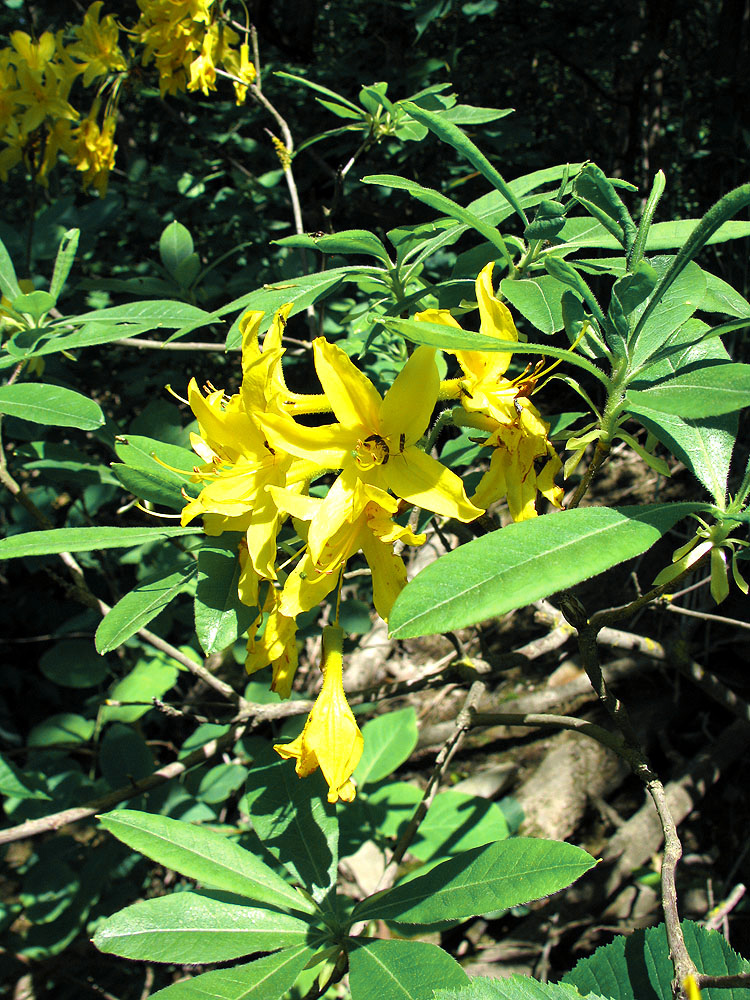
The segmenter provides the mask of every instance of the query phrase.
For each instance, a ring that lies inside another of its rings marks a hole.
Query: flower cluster
[[[138,0],[141,15],[132,33],[143,47],[142,60],[143,65],[154,63],[158,70],[161,95],[200,90],[205,96],[216,89],[217,66],[221,66],[233,77],[237,105],[244,103],[248,86],[253,83],[256,73],[254,64],[249,60],[249,46],[245,43],[236,49],[240,37],[219,18],[219,4],[214,0]]]
[[[93,185],[100,193],[104,193],[116,150],[113,138],[115,121],[113,108],[106,107],[100,124],[101,99],[96,97],[85,115],[70,103],[70,91],[78,77],[86,88],[109,76],[126,70],[126,61],[118,45],[119,30],[111,14],[100,20],[102,0],[98,0],[89,7],[81,25],[72,30],[72,42],[66,44],[63,33],[44,32],[37,41],[21,30],[11,33],[10,46],[0,51],[0,136],[5,146],[0,153],[0,176],[4,181],[13,167],[23,161],[36,181],[45,185],[60,152],[64,153],[73,167],[82,173],[84,188]]]
[[[34,180],[45,186],[61,152],[81,175],[84,189],[91,187],[104,195],[117,151],[114,137],[122,81],[133,72],[132,62],[119,46],[121,29],[112,13],[102,16],[103,0],[96,0],[88,8],[81,23],[68,31],[44,32],[37,40],[21,30],[11,33],[9,46],[0,50],[0,178],[6,182],[10,169],[23,162]],[[141,16],[128,34],[132,42],[143,47],[141,62],[145,65],[156,64],[162,96],[186,90],[207,93],[216,89],[217,66],[233,81],[237,104],[243,103],[256,74],[246,43],[238,45],[239,36],[222,21],[217,0],[138,0]],[[85,89],[94,88],[86,111],[80,109],[77,95],[71,103],[71,93],[77,81]]]
[[[191,444],[202,463],[194,468],[192,479],[203,487],[181,512],[183,525],[202,515],[207,534],[241,530],[239,596],[244,603],[262,609],[248,634],[247,672],[272,665],[272,689],[288,698],[297,665],[296,618],[319,604],[340,585],[348,559],[361,552],[371,570],[375,610],[386,621],[407,577],[401,549],[425,541],[403,518],[412,507],[468,523],[484,513],[485,506],[505,495],[514,519],[534,517],[537,491],[559,506],[562,492],[552,479],[561,466],[547,438],[548,427],[528,398],[530,383],[505,378],[511,352],[455,352],[463,375],[441,383],[434,347],[417,347],[383,396],[340,348],[321,337],[313,341],[313,357],[322,395],[290,392],[283,373],[283,333],[291,305],[279,309],[261,345],[258,336],[263,314],[249,311],[241,320],[243,378],[238,392],[227,397],[222,390],[190,382],[187,398],[200,427]],[[343,691],[340,634],[329,631],[323,649],[324,684],[302,735],[290,745],[276,748],[285,757],[295,757],[300,776],[320,766],[329,784],[331,801],[354,797],[351,775],[361,752],[361,737]],[[460,398],[469,423],[490,432],[484,444],[493,450],[490,467],[470,500],[460,477],[423,449],[422,442],[440,399]],[[480,273],[476,285],[483,334],[513,344],[519,339],[508,310],[493,293],[491,264]],[[297,541],[284,538],[282,562],[277,562],[280,529],[291,519]],[[421,313],[421,318],[456,325],[448,312]],[[331,422],[303,422],[298,418],[329,413]],[[326,475],[331,485],[310,493],[310,485]]]

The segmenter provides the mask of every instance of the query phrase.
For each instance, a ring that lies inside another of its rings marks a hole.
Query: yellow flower
[[[279,446],[270,444],[259,422],[266,409],[277,407],[276,397],[285,390],[280,364],[282,353],[281,336],[291,305],[287,304],[277,311],[261,350],[258,344],[258,331],[263,314],[259,312],[246,313],[241,323],[243,380],[239,392],[227,398],[222,390],[209,386],[205,397],[193,378],[188,386],[188,400],[199,425],[199,435],[191,434],[192,448],[205,464],[194,467],[192,479],[203,484],[202,492],[182,509],[181,521],[184,526],[198,516],[203,516],[205,531],[212,536],[228,530],[244,532],[252,568],[261,578],[275,580],[276,537],[280,522],[280,515],[266,487],[270,485],[300,488],[313,472],[306,462],[296,461]],[[244,589],[250,603],[254,604],[252,587],[248,582]]]
[[[362,482],[349,466],[330,489],[341,495],[331,506],[339,519],[322,526],[320,512],[325,500],[293,494],[289,490],[269,487],[277,507],[300,521],[316,522],[317,534],[312,538],[312,526],[307,533],[307,551],[287,579],[281,594],[279,609],[285,615],[293,617],[318,605],[337,584],[341,570],[350,556],[361,550],[372,572],[373,600],[377,612],[386,622],[396,598],[406,584],[406,571],[402,558],[394,553],[394,542],[399,541],[405,544],[421,545],[426,535],[415,535],[410,528],[399,525],[391,519],[399,512],[399,502],[381,489]]]
[[[563,490],[554,484],[554,477],[563,465],[548,440],[549,426],[529,398],[541,375],[537,372],[511,380],[504,377],[513,352],[489,352],[456,350],[455,354],[463,373],[462,377],[444,382],[441,388],[442,398],[459,397],[466,414],[461,423],[490,432],[483,445],[493,448],[490,467],[483,477],[472,500],[484,508],[505,496],[514,522],[537,516],[535,504],[536,495],[539,491],[555,506],[561,507]],[[512,344],[519,340],[509,309],[494,295],[492,281],[493,263],[488,263],[478,276],[475,285],[480,317],[480,332],[485,336]],[[440,323],[462,329],[448,310],[428,310],[417,315],[416,320]],[[543,460],[544,464],[537,472],[537,463]]]
[[[249,46],[246,42],[240,46],[239,54],[234,50],[228,50],[223,61],[225,69],[236,78],[233,82],[236,98],[236,102],[238,106],[245,102],[248,87],[256,80],[256,69],[249,57]]]
[[[283,759],[296,759],[296,772],[301,777],[306,777],[320,767],[329,788],[328,801],[333,803],[341,799],[346,802],[352,801],[357,793],[351,776],[362,754],[363,738],[345,695],[343,685],[343,630],[336,624],[323,629],[323,685],[301,735],[290,744],[277,744],[274,748]]]
[[[437,399],[439,379],[433,348],[421,347],[414,351],[383,399],[365,374],[357,369],[341,349],[318,337],[313,344],[316,371],[338,423],[311,428],[299,424],[286,414],[265,414],[259,418],[271,444],[311,463],[319,470],[341,469],[351,487],[357,478],[427,510],[464,521],[471,521],[483,512],[467,499],[460,478],[416,446],[426,429]],[[343,522],[342,505],[349,511],[351,489],[343,490],[340,483],[333,486],[310,525],[310,546],[317,553],[330,533],[329,526]]]
[[[298,652],[296,638],[296,619],[281,614],[279,609],[280,592],[271,587],[266,598],[264,609],[267,615],[262,637],[257,640],[256,635],[261,622],[260,615],[248,631],[247,653],[245,668],[249,675],[271,664],[273,673],[271,687],[282,699],[290,696],[292,683],[298,664]]]
[[[100,17],[103,0],[96,0],[89,7],[80,26],[72,30],[78,41],[67,48],[67,55],[80,61],[80,69],[83,73],[83,84],[87,87],[96,79],[111,72],[123,71],[128,68],[118,44],[119,28],[113,15],[106,15],[100,23]]]
[[[71,133],[73,147],[69,153],[71,162],[83,175],[82,179],[84,190],[93,185],[102,197],[106,194],[109,175],[114,166],[117,145],[113,142],[116,122],[114,116],[106,116],[100,129],[95,119],[96,113],[93,109],[91,115],[82,121]]]

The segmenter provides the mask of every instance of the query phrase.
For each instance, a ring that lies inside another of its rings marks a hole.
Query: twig
[[[750,987],[750,973],[742,973],[734,975],[715,976],[700,974],[695,974],[695,979],[699,989],[716,988],[746,988]]]
[[[594,476],[609,454],[610,446],[602,444],[601,439],[598,439],[593,456],[579,484],[570,500],[566,505],[566,509],[571,509],[577,507],[588,489]]]
[[[732,911],[742,898],[747,890],[744,884],[739,883],[732,890],[727,898],[711,910],[703,924],[707,929],[714,929],[718,928],[728,914]]]
[[[682,855],[682,848],[668,803],[663,785],[646,760],[624,706],[610,691],[603,678],[596,645],[597,633],[608,618],[608,613],[600,613],[589,620],[584,607],[572,595],[566,594],[561,601],[561,609],[567,620],[576,628],[583,665],[600,700],[624,738],[623,750],[634,773],[642,780],[654,803],[664,833],[664,850],[661,871],[662,906],[669,949],[675,972],[673,983],[674,998],[684,995],[684,983],[688,976],[697,977],[697,970],[685,944],[679,917],[675,880],[676,867]],[[632,604],[640,604],[641,598]]]
[[[125,347],[134,346],[140,348],[157,349],[171,351],[200,351],[223,352],[227,349],[224,344],[207,342],[189,342],[181,341],[165,342],[132,337],[112,341],[112,345]]]
[[[197,765],[211,759],[240,739],[246,728],[243,723],[233,725],[227,733],[206,743],[183,759],[171,762],[146,777],[80,806],[69,808],[47,816],[27,821],[17,826],[0,831],[0,844],[6,844],[48,832],[108,810],[122,802],[138,796],[175,778]]]
[[[401,835],[388,862],[375,890],[376,892],[391,886],[397,877],[399,865],[437,793],[442,778],[451,760],[463,742],[467,732],[471,727],[474,706],[485,692],[485,683],[476,680],[471,686],[463,707],[456,718],[452,736],[441,749],[436,758],[433,770],[422,798],[405,830]]]
[[[663,606],[666,611],[704,620],[710,622],[714,622],[728,625],[743,629],[750,630],[750,623],[745,621],[724,616],[716,615],[706,612],[693,610],[676,605],[675,605],[672,600],[664,602]],[[710,582],[710,577],[706,577],[705,583]],[[676,595],[670,594],[671,599]]]

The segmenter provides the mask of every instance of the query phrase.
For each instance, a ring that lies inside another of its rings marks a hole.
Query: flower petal
[[[343,430],[339,424],[333,424],[316,427],[308,427],[298,423],[291,417],[285,414],[258,414],[258,421],[265,433],[270,446],[275,449],[280,449],[298,457],[312,462],[317,470],[341,468],[349,454],[355,448],[357,436]]]
[[[365,434],[378,430],[378,417],[382,401],[380,395],[370,381],[352,362],[346,353],[320,336],[313,343],[316,370],[325,394],[337,419],[345,429],[356,432],[359,437],[364,429]]]
[[[393,455],[387,465],[380,468],[381,474],[394,494],[425,509],[466,522],[472,521],[484,512],[468,500],[461,479],[436,460],[415,447],[405,449],[403,455]]]
[[[389,440],[391,451],[398,444],[402,434],[406,445],[412,445],[422,437],[428,425],[437,400],[440,384],[434,348],[419,346],[408,360],[385,395],[380,413],[380,433]]]

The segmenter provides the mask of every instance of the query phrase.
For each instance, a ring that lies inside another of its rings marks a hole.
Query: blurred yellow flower
[[[236,98],[236,102],[238,106],[245,102],[248,87],[256,80],[256,68],[249,56],[249,46],[246,42],[240,45],[239,53],[233,49],[228,50],[223,61],[225,69],[236,78],[233,82]]]
[[[89,7],[80,26],[76,26],[72,31],[78,40],[65,51],[80,64],[80,70],[83,74],[83,84],[87,87],[96,79],[111,72],[125,71],[128,67],[118,44],[119,28],[113,15],[108,14],[100,22],[100,17],[103,0],[96,0]]]
[[[92,185],[102,197],[106,194],[110,171],[114,168],[117,146],[114,142],[115,120],[114,116],[105,117],[101,129],[97,123],[94,110],[91,116],[86,118],[77,126],[71,130],[72,147],[68,151],[71,162],[78,171],[82,172],[82,181],[84,190]]]
[[[351,776],[362,754],[363,738],[345,695],[343,685],[343,630],[337,625],[328,625],[323,630],[323,685],[305,724],[303,732],[291,744],[277,744],[274,748],[283,759],[296,759],[296,772],[301,777],[306,777],[320,767],[329,788],[328,801],[333,803],[341,799],[346,802],[352,801],[357,793]]]

